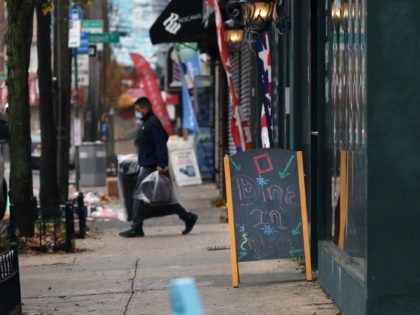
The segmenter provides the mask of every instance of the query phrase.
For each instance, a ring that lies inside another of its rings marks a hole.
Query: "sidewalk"
[[[128,224],[124,222],[98,220],[90,224],[91,230],[90,236],[84,240],[77,240],[76,245],[78,252],[73,254],[37,255],[20,255],[23,308],[25,314],[169,314],[168,283],[173,278],[190,276],[195,277],[206,314],[301,314],[334,315],[339,313],[332,302],[322,291],[316,283],[307,283],[304,275],[297,264],[288,259],[240,263],[241,284],[239,288],[233,290],[231,283],[230,251],[222,248],[229,244],[228,225],[219,223],[220,210],[211,206],[211,201],[218,196],[213,184],[179,189],[182,203],[190,210],[199,214],[199,221],[190,235],[182,236],[183,223],[175,216],[147,220],[145,226],[146,238],[124,239],[118,236],[118,232],[127,228]],[[219,249],[208,251],[210,247]],[[115,202],[114,206],[122,207]]]

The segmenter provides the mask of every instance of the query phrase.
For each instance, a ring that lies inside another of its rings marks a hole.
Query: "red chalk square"
[[[254,157],[254,162],[255,164],[259,175],[267,173],[271,171],[273,171],[273,167],[271,159],[268,153],[267,153]]]

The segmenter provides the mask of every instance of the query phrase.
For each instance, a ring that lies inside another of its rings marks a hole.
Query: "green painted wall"
[[[368,77],[368,173],[367,256],[367,285],[369,314],[394,314],[392,310],[400,310],[400,314],[420,314],[420,0],[367,0],[368,22],[368,56],[367,61]]]

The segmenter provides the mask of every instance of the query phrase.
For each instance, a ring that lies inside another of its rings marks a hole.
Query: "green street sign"
[[[89,44],[97,44],[101,43],[110,44],[119,44],[120,42],[120,35],[119,31],[114,33],[93,33],[89,34]]]
[[[101,29],[101,31],[104,27],[104,21],[102,20],[83,20],[82,23],[82,28],[89,29]]]

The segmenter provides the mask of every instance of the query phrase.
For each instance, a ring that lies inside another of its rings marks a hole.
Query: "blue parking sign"
[[[80,38],[80,46],[81,47],[77,48],[77,54],[81,55],[85,55],[89,54],[89,33],[82,32]]]
[[[70,21],[77,20],[82,20],[83,16],[83,15],[82,11],[80,7],[74,7],[69,9],[69,19]]]

